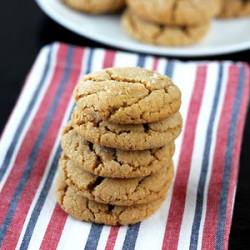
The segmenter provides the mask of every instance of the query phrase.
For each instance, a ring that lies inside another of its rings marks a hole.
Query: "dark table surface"
[[[108,47],[103,45],[79,36],[67,30],[52,20],[43,13],[36,4],[34,0],[27,0],[25,1],[15,0],[0,2],[0,90],[0,105],[1,109],[0,122],[0,134],[6,123],[20,92],[25,79],[40,49],[45,45],[55,41],[59,41],[78,45],[94,47]],[[250,249],[250,200],[249,196],[250,190],[250,169],[249,165],[250,161],[248,157],[250,146],[250,110],[249,108],[245,127],[241,154],[240,163],[240,167],[232,225],[230,236],[229,249]],[[250,63],[250,49],[244,51],[220,56],[196,58],[192,58],[192,60],[208,59],[209,60],[224,60],[245,61]],[[188,58],[177,58],[183,60],[188,60]]]

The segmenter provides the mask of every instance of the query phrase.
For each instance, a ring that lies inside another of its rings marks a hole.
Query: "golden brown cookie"
[[[152,44],[164,46],[180,46],[193,44],[199,41],[208,33],[210,25],[210,21],[194,26],[177,26],[161,25],[151,22],[144,20],[140,18],[132,12],[126,9],[122,16],[122,24],[126,32],[132,37],[140,41]]]
[[[159,209],[165,198],[166,192],[156,200],[151,203],[139,205],[127,206],[116,206],[108,204],[104,204],[98,203],[92,200],[89,200],[75,191],[75,190],[68,186],[60,174],[57,180],[56,193],[57,200],[62,209],[67,213],[77,219],[80,220],[102,224],[117,226],[120,225],[134,224],[145,219],[151,215]]]
[[[137,124],[153,122],[161,120],[178,111],[181,103],[181,93],[178,87],[167,77],[157,72],[142,68],[134,67],[124,67],[122,68],[112,68],[104,69],[103,71],[95,72],[85,76],[77,85],[74,92],[74,96],[81,113],[86,113],[117,124]]]
[[[96,14],[114,12],[120,10],[125,7],[125,4],[126,0],[101,0],[103,1],[97,0],[62,0],[65,4],[74,9],[88,13]]]
[[[159,148],[140,151],[125,151],[113,148],[104,147],[87,141],[82,137],[78,135],[69,122],[63,129],[61,143],[64,153],[78,166],[86,171],[99,176],[117,178],[128,178],[146,176],[159,170],[164,165],[169,164],[173,155],[175,150],[175,146],[174,142]]]
[[[99,118],[87,115],[76,105],[73,112],[71,122],[76,132],[90,142],[108,147],[117,148],[124,150],[142,150],[155,148],[159,148],[169,143],[175,139],[180,134],[182,127],[182,118],[179,112],[176,113],[163,120],[156,122],[147,124],[125,125],[126,124],[120,125],[101,120]]]
[[[212,18],[218,13],[219,9],[219,4],[218,0],[127,0],[127,5],[136,15],[145,20],[159,24],[165,25],[188,26],[201,26],[205,23],[209,23]]]
[[[221,10],[219,14],[219,17],[224,18],[230,18],[244,16],[250,15],[250,0],[221,0]]]
[[[96,202],[121,206],[128,206],[138,204],[145,204],[156,200],[167,192],[169,185],[172,182],[174,171],[172,160],[170,164],[163,166],[161,170],[147,177],[125,179],[111,178],[106,178],[94,175],[85,171],[77,166],[63,153],[59,163],[59,173],[64,176],[66,183],[76,191],[88,199],[96,201]]]

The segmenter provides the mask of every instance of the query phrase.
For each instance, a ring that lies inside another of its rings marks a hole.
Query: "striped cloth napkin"
[[[241,142],[249,95],[249,66],[243,63],[223,62],[182,62],[159,57],[155,57],[117,51],[77,47],[60,43],[54,43],[43,48],[39,54],[28,76],[17,103],[1,137],[0,146],[0,249],[72,249],[76,250],[81,249],[147,249],[227,249],[238,173]],[[153,216],[142,222],[131,226],[115,227],[106,226],[77,221],[62,211],[56,203],[55,192],[55,182],[57,174],[58,161],[61,152],[60,143],[60,135],[62,127],[69,119],[74,104],[72,92],[79,78],[86,73],[114,66],[138,66],[156,70],[171,77],[183,92],[181,111],[184,121],[183,131],[176,142],[176,151],[174,156],[175,170],[175,178],[164,204]]]

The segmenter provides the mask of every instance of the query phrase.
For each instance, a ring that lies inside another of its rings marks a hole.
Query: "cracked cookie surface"
[[[62,0],[62,2],[68,6],[79,11],[81,11],[94,14],[105,13],[114,12],[120,10],[125,7],[125,1],[127,0],[101,0],[103,1],[95,0]]]
[[[159,24],[165,25],[186,26],[199,26],[204,23],[208,23],[219,11],[219,0],[154,0],[127,0],[127,5],[136,15],[145,20]]]
[[[145,204],[153,201],[164,194],[168,190],[169,186],[173,179],[174,171],[172,160],[169,166],[163,166],[158,172],[146,177],[126,179],[110,178],[106,178],[94,175],[85,171],[77,166],[63,153],[59,163],[59,171],[61,175],[63,175],[65,180],[68,185],[77,191],[86,198],[100,203],[124,206],[129,206],[137,204]]]
[[[67,213],[73,217],[79,220],[115,226],[122,225],[134,224],[145,219],[150,216],[159,209],[165,198],[166,193],[164,193],[151,203],[139,205],[127,206],[116,206],[108,204],[102,204],[86,198],[67,185],[62,175],[59,175],[57,180],[56,189],[56,194],[57,200],[62,209]]]
[[[72,114],[71,118],[71,122],[76,132],[90,142],[108,147],[117,148],[124,150],[142,150],[162,147],[177,138],[181,131],[182,127],[182,118],[179,112],[176,113],[163,120],[157,122],[145,124],[132,124],[128,125],[124,124],[115,124],[90,115],[87,115],[76,105]]]
[[[100,118],[107,121],[119,124],[137,124],[153,122],[161,120],[178,111],[181,104],[181,93],[178,87],[166,76],[154,71],[136,67],[125,67],[121,68],[109,68],[102,71],[92,73],[83,77],[77,85],[74,91],[75,100],[80,111]]]
[[[144,20],[133,14],[130,10],[126,10],[122,16],[122,24],[124,28],[129,35],[135,39],[152,44],[160,45],[165,46],[177,46],[188,45],[196,43],[204,37],[208,33],[210,25],[210,21],[201,24],[196,26],[183,26],[181,27],[177,26],[161,25],[151,22]]]
[[[244,16],[250,15],[250,0],[220,0],[221,2],[221,8],[220,12],[218,16],[222,18],[230,18]]]
[[[77,165],[81,168],[98,176],[118,178],[129,178],[146,176],[158,171],[163,165],[167,165],[170,162],[175,150],[175,144],[173,142],[160,148],[137,151],[125,151],[113,148],[104,147],[97,144],[93,144],[77,134],[70,122],[64,127],[62,135],[61,143],[64,153]]]

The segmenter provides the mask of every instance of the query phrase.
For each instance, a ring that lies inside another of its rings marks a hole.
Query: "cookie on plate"
[[[155,23],[164,25],[179,26],[201,26],[205,23],[209,23],[212,18],[218,13],[220,5],[219,4],[219,0],[156,0],[127,0],[127,5],[134,14],[142,19]]]
[[[129,178],[146,176],[158,171],[163,165],[167,165],[170,162],[175,150],[175,144],[172,142],[159,148],[137,151],[124,151],[119,149],[104,147],[97,144],[93,144],[77,134],[70,122],[64,127],[61,140],[62,148],[65,154],[77,165],[84,170],[96,175],[104,177],[121,178]]]
[[[82,79],[77,85],[74,91],[75,100],[81,113],[87,113],[113,123],[122,124],[137,124],[154,122],[166,118],[179,110],[181,103],[181,93],[178,87],[167,77],[155,71],[137,67],[125,67],[121,68],[108,68],[98,72],[91,73],[82,78]]]
[[[156,200],[167,192],[169,185],[172,181],[174,173],[174,169],[172,160],[158,171],[150,176],[126,179],[112,178],[106,178],[94,175],[85,171],[77,166],[77,165],[64,154],[62,154],[59,164],[59,173],[64,176],[65,182],[76,191],[88,199],[96,201],[96,202],[121,206],[129,206],[137,204],[145,204]]]
[[[204,21],[202,24],[190,26],[181,26],[161,25],[153,22],[147,21],[139,17],[130,10],[126,10],[122,16],[122,24],[126,32],[132,37],[137,40],[148,43],[157,45],[166,46],[181,46],[188,45],[196,43],[202,39],[208,33],[211,21]]]
[[[115,226],[122,225],[134,224],[145,219],[150,216],[159,209],[165,198],[166,193],[164,193],[151,203],[139,205],[127,206],[119,206],[107,204],[98,203],[92,200],[89,200],[77,192],[72,188],[67,185],[62,175],[59,175],[57,181],[56,190],[56,194],[57,200],[62,209],[67,213],[73,217],[79,220]]]
[[[125,1],[127,0],[101,0],[103,1],[95,0],[62,0],[66,5],[74,9],[88,13],[96,14],[113,12],[118,11],[125,7]]]
[[[177,138],[180,133],[182,129],[182,118],[179,112],[175,113],[163,120],[156,122],[152,123],[140,124],[115,124],[90,115],[86,115],[78,105],[76,105],[72,114],[71,118],[71,122],[76,132],[87,140],[93,143],[108,147],[117,148],[124,150],[142,150],[162,147]]]
[[[230,18],[244,16],[250,15],[250,0],[221,0],[221,9],[219,15],[219,17],[224,18]]]

